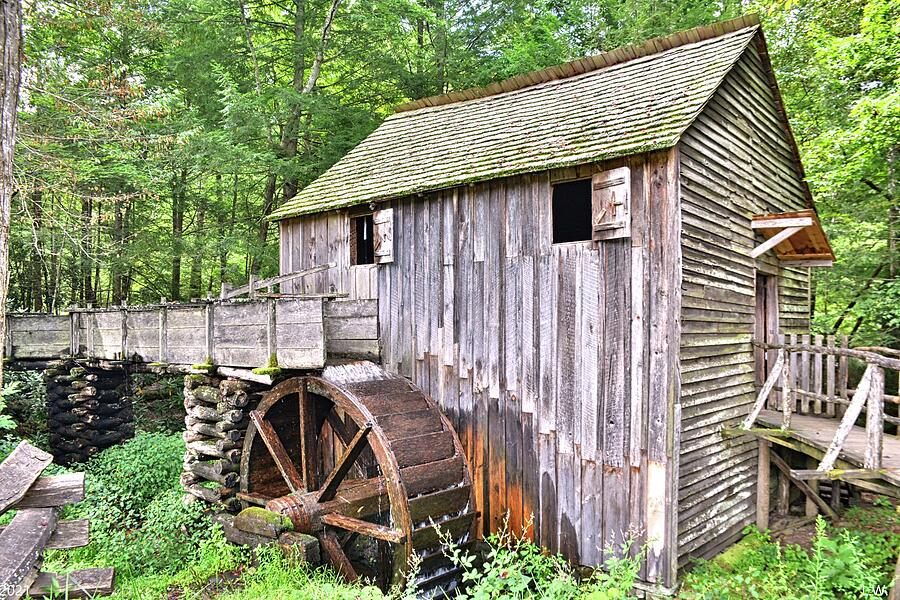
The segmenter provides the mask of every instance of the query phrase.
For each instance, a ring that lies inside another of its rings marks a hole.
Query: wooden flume
[[[405,582],[411,557],[416,554],[421,563],[416,580],[422,590],[446,591],[456,585],[459,573],[443,555],[434,522],[457,543],[465,544],[474,539],[476,516],[471,478],[458,437],[446,417],[429,397],[405,379],[366,361],[326,368],[321,375],[291,378],[274,387],[251,414],[241,459],[239,497],[247,504],[259,504],[288,518],[297,531],[317,536],[325,557],[350,581],[366,575],[384,587]]]

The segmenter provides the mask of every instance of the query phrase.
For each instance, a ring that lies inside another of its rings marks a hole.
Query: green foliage
[[[202,543],[209,538],[210,530],[199,504],[185,504],[178,480],[184,446],[179,435],[153,433],[142,433],[124,444],[106,450],[81,467],[86,473],[86,497],[84,501],[67,509],[67,518],[88,518],[91,523],[91,542],[87,547],[54,554],[52,558],[69,566],[87,564],[114,566],[122,576],[128,578],[144,572],[171,574],[180,569],[185,562],[195,558]]]
[[[620,600],[630,595],[640,569],[644,552],[631,556],[633,541],[625,541],[616,553],[611,547],[608,552],[612,557],[605,562],[603,570],[598,570],[587,580],[581,581],[570,565],[559,555],[551,555],[525,537],[525,532],[532,524],[526,524],[522,533],[510,532],[505,520],[503,528],[486,539],[487,549],[483,556],[477,556],[462,550],[446,532],[439,532],[444,552],[454,564],[463,570],[463,590],[459,595],[459,599],[485,600],[497,598],[523,599],[528,598],[560,599],[581,598],[588,600]]]
[[[372,600],[381,599],[385,597],[377,587],[363,585],[347,585],[333,570],[322,568],[313,569],[308,565],[285,556],[279,549],[272,547],[262,547],[255,552],[256,564],[246,569],[237,585],[221,594],[219,598],[224,600],[317,600],[324,598],[339,600]]]
[[[17,426],[15,422],[7,413],[7,399],[12,396],[21,393],[21,385],[17,382],[11,382],[4,385],[2,392],[0,395],[0,430],[8,430],[13,429]]]
[[[113,447],[101,453],[86,465],[87,500],[81,506],[80,512],[99,526],[117,530],[126,530],[140,526],[144,521],[148,508],[167,491],[179,489],[178,479],[182,469],[181,457],[185,448],[180,436],[175,434],[142,433],[122,445]]]
[[[680,597],[690,600],[725,600],[749,598],[795,600],[828,600],[842,598],[875,598],[876,587],[882,579],[865,546],[857,534],[848,530],[839,530],[830,535],[825,521],[819,516],[816,525],[816,535],[810,552],[793,545],[785,547],[754,528],[748,528],[749,542],[742,553],[726,563],[717,561],[702,562],[685,577]]]
[[[0,395],[0,430],[7,430],[16,429],[20,435],[33,439],[38,438],[42,441],[47,432],[46,391],[41,373],[36,371],[5,371],[3,391]]]
[[[843,517],[837,529],[854,536],[868,564],[876,568],[880,575],[880,583],[885,586],[889,586],[893,578],[896,561],[900,553],[900,514],[886,498],[880,497],[875,501],[875,506],[870,508],[851,507]]]
[[[140,431],[159,432],[181,432],[184,427],[184,414],[183,397],[184,381],[183,376],[161,376],[148,373],[132,373],[131,378],[131,386],[135,393],[133,404],[135,416],[135,425]]]

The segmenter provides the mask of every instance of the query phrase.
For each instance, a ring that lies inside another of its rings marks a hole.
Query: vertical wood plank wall
[[[601,242],[597,250],[588,243],[551,245],[551,182],[589,176],[595,171],[625,165],[625,160],[505,179],[394,201],[394,263],[377,267],[377,291],[383,364],[387,369],[409,376],[439,402],[457,426],[477,483],[476,495],[485,530],[499,530],[508,510],[511,528],[520,529],[535,515],[530,533],[542,544],[582,564],[601,565],[607,545],[618,545],[631,531],[640,534],[636,549],[649,537],[651,551],[641,576],[645,581],[674,584],[676,471],[675,426],[680,395],[678,372],[681,230],[677,198],[677,163],[675,150],[627,159],[632,171],[632,238]],[[347,216],[338,212],[283,221],[282,272],[336,259],[344,274],[329,274],[338,291],[348,291],[347,261],[309,240],[347,236],[339,222]]]
[[[280,222],[280,273],[284,274],[305,269],[332,262],[336,264],[335,268],[281,284],[281,293],[347,293],[352,300],[377,299],[376,265],[350,265],[349,241],[350,231],[347,211],[341,210],[307,216],[300,219],[288,219]]]
[[[781,330],[790,332],[808,330],[809,302],[807,268],[779,268],[770,251],[758,265],[748,254],[758,242],[750,228],[751,215],[806,209],[803,191],[787,139],[776,112],[776,105],[757,50],[751,46],[680,143],[683,220],[682,244],[684,260],[681,357],[682,405],[679,493],[679,564],[685,564],[690,556],[709,556],[727,544],[755,515],[757,442],[748,438],[725,440],[717,431],[741,421],[754,401],[754,361],[750,342],[753,329],[755,298],[755,269],[779,275]]]

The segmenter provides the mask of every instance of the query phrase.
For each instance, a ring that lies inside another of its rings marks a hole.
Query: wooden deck
[[[824,453],[833,440],[840,421],[834,418],[797,414],[791,416],[790,437],[816,449]],[[839,460],[858,468],[863,468],[867,441],[866,430],[862,427],[854,426],[842,447]],[[900,438],[885,434],[883,442],[882,469],[894,471],[885,474],[884,480],[900,488]],[[763,409],[757,419],[758,425],[780,430],[782,419],[782,413]]]

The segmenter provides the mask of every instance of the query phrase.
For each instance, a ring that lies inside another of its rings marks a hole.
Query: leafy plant
[[[829,600],[841,598],[875,598],[876,587],[880,580],[878,571],[872,564],[857,536],[845,529],[830,537],[826,522],[820,517],[816,524],[816,533],[810,552],[794,544],[783,548],[779,542],[773,540],[768,532],[760,532],[753,527],[747,529],[747,536],[742,542],[746,547],[729,566],[717,561],[701,561],[684,579],[681,597],[690,600],[735,600],[749,598],[789,600]]]
[[[481,558],[463,550],[448,533],[438,530],[445,554],[453,564],[462,569],[462,590],[457,597],[461,599],[484,600],[499,598],[521,599],[530,598],[558,599],[583,598],[593,600],[618,600],[629,596],[634,585],[644,554],[643,550],[635,556],[630,556],[633,540],[624,541],[617,554],[608,548],[611,557],[604,565],[604,570],[597,570],[587,581],[581,581],[570,564],[562,556],[549,554],[526,537],[525,533],[531,526],[530,518],[519,533],[509,531],[507,517],[500,530],[486,538],[487,550]]]

